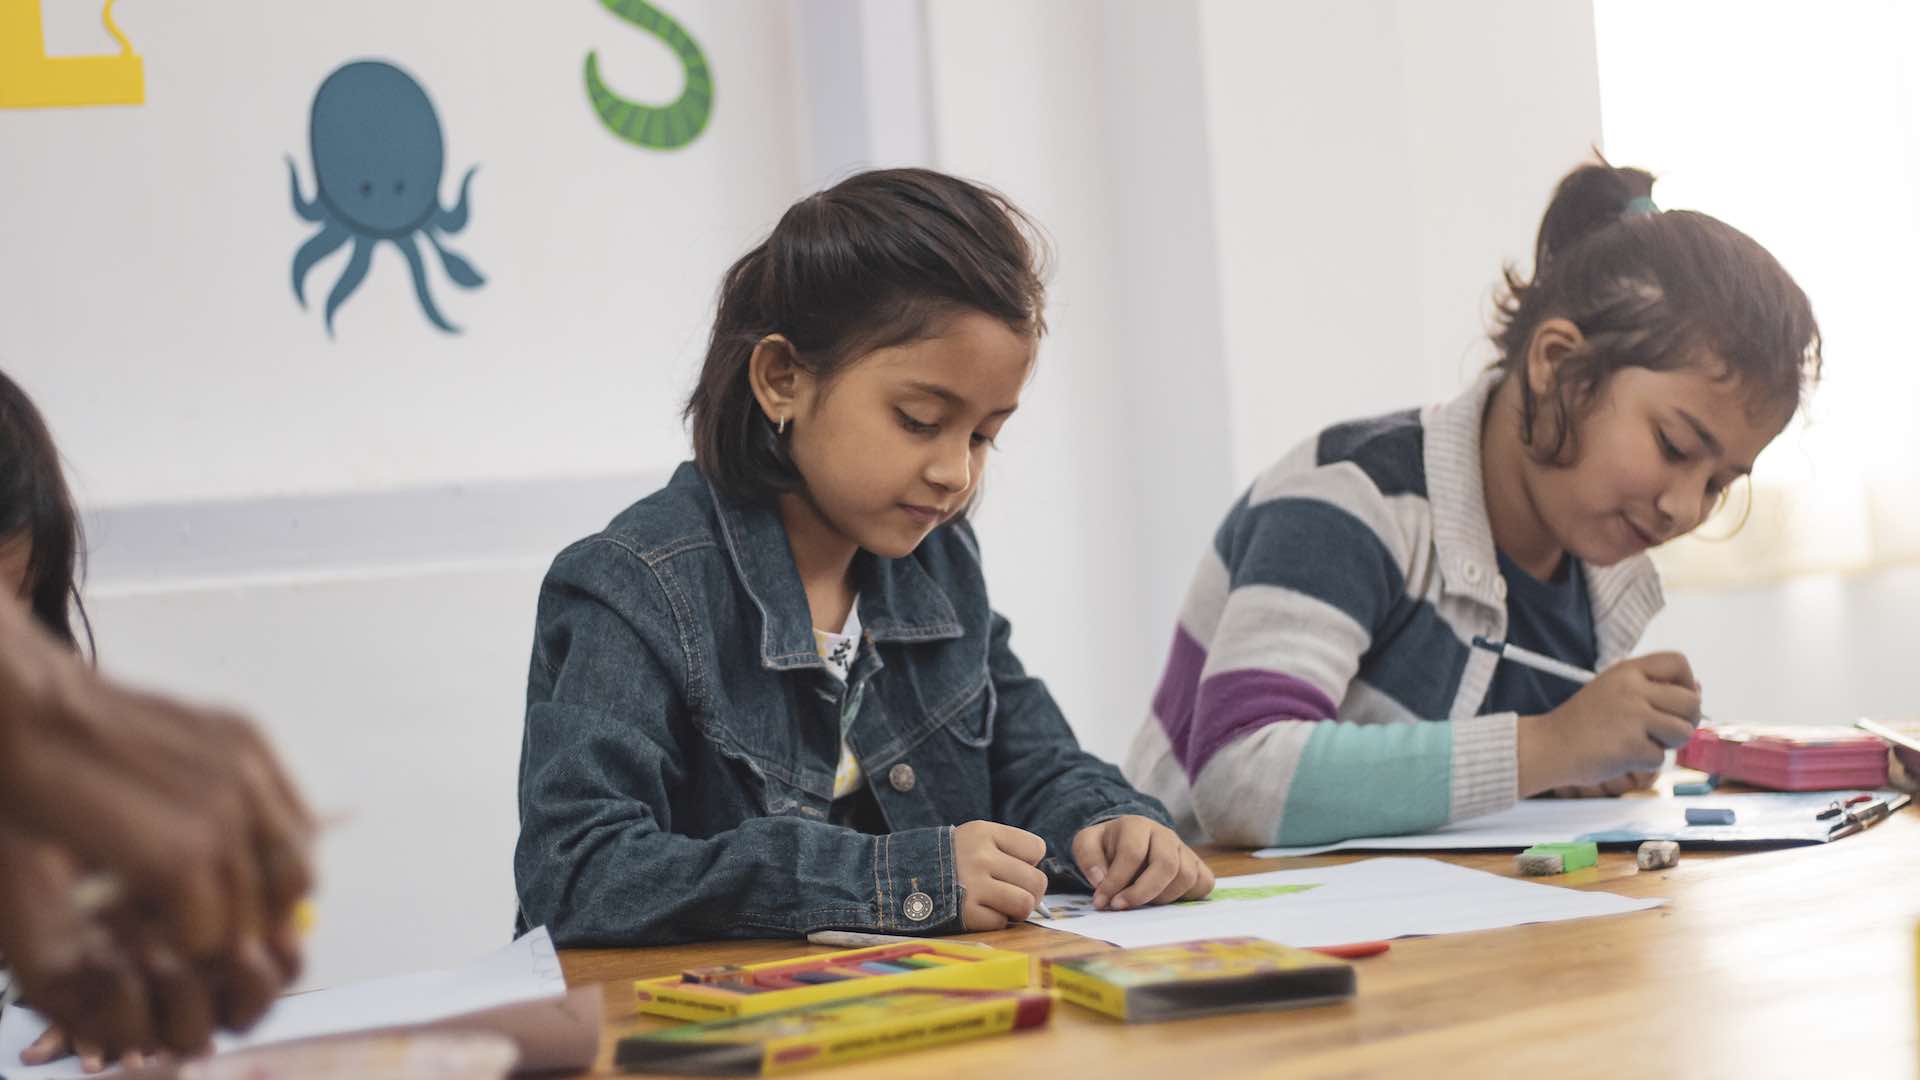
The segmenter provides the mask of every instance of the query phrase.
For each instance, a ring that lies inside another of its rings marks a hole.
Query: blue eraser
[[[1673,785],[1673,795],[1678,796],[1695,796],[1711,794],[1715,786],[1710,782],[1693,782],[1691,783],[1677,783]]]
[[[1735,821],[1735,811],[1727,808],[1689,807],[1685,811],[1685,818],[1688,825],[1732,825]]]

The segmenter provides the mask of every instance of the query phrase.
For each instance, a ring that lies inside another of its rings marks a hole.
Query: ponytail
[[[1773,256],[1744,233],[1708,215],[1689,211],[1658,211],[1652,202],[1653,175],[1637,168],[1616,168],[1603,160],[1578,167],[1559,182],[1538,230],[1531,278],[1506,266],[1491,338],[1501,354],[1492,366],[1522,380],[1522,438],[1541,462],[1568,463],[1577,453],[1576,426],[1614,373],[1628,366],[1661,371],[1712,361],[1714,377],[1740,381],[1755,415],[1796,410],[1819,378],[1822,361],[1818,327],[1806,295]],[[1564,317],[1579,327],[1584,343],[1556,366],[1553,391],[1541,401],[1525,376],[1526,356],[1542,321]]]

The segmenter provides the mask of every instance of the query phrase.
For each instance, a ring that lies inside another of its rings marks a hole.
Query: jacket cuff
[[[960,928],[960,895],[953,843],[953,827],[909,829],[874,837],[874,884],[878,929],[892,933],[915,934],[949,932]]]

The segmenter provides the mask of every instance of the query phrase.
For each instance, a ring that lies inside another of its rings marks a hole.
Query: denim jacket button
[[[920,922],[925,920],[932,914],[934,905],[930,896],[923,892],[914,892],[903,900],[903,912],[907,919],[914,922]]]
[[[897,792],[904,793],[910,792],[914,788],[916,781],[915,772],[909,764],[903,762],[893,765],[888,773],[888,780],[890,784]]]

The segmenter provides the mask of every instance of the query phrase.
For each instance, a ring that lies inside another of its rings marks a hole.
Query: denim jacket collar
[[[708,485],[724,547],[743,586],[762,617],[761,652],[763,666],[773,671],[822,666],[815,646],[810,608],[782,522],[773,506],[726,497]],[[959,638],[964,632],[949,596],[914,558],[884,559],[862,550],[856,554],[853,571],[859,594],[859,612],[867,636],[875,642],[924,642]]]

